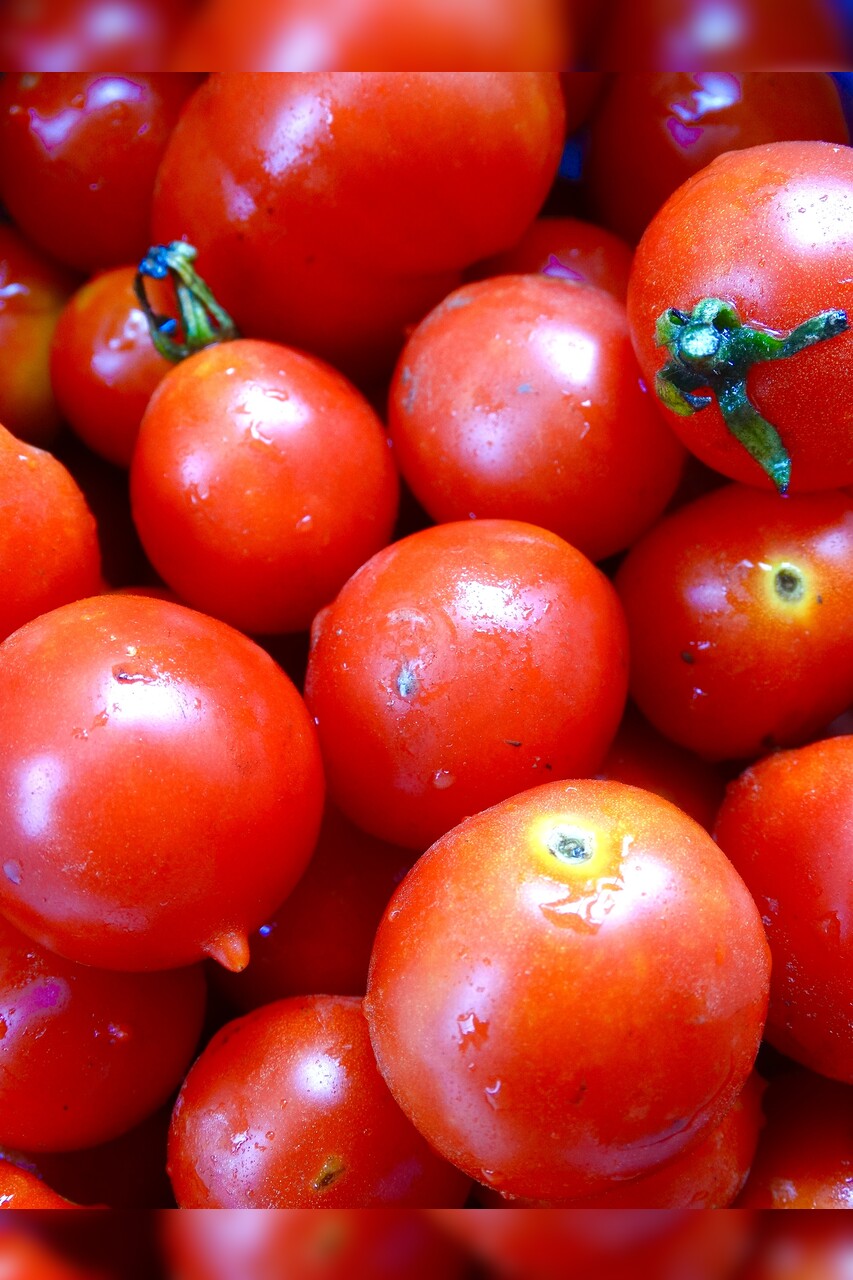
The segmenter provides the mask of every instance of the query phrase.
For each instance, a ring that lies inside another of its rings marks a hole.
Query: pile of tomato
[[[850,1207],[853,1176],[853,258],[853,158],[845,84],[822,72],[539,73],[7,74],[0,97],[0,825],[0,1199],[7,1207],[506,1208]]]

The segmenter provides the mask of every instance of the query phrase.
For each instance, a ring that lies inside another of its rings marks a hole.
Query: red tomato
[[[297,881],[313,848],[321,816],[323,783],[314,730],[298,692],[271,659],[247,638],[208,617],[161,600],[112,594],[63,607],[29,623],[0,647],[0,829],[4,834],[0,905],[9,920],[42,944],[71,959],[108,968],[138,970],[178,967],[209,956],[236,970],[248,962],[247,932],[261,924]]]
[[[174,64],[196,70],[289,72],[309,70],[347,71],[451,68],[458,73],[483,69],[545,67],[557,68],[571,62],[571,41],[560,0],[481,0],[461,5],[452,0],[410,0],[404,5],[390,0],[232,0],[215,0],[203,8],[182,41]]]
[[[732,479],[791,492],[839,487],[853,481],[853,220],[853,148],[807,140],[773,143],[720,156],[676,191],[649,225],[636,254],[629,290],[628,311],[633,340],[647,382],[657,387],[669,425],[700,459]]]
[[[552,1200],[604,1192],[615,1182],[649,1173],[708,1134],[731,1109],[752,1068],[766,1012],[770,960],[759,914],[738,874],[701,827],[660,797],[616,782],[585,781],[537,787],[470,818],[438,841],[415,865],[390,903],[376,936],[365,1007],[378,1066],[402,1109],[436,1149],[479,1181],[512,1195]]]
[[[576,218],[565,216],[543,216],[533,221],[516,245],[504,252],[477,264],[466,273],[469,279],[481,279],[494,276],[541,272],[553,277],[594,285],[610,293],[621,302],[625,302],[633,253],[626,243],[602,227]]]
[[[526,521],[555,532],[595,561],[626,548],[661,514],[678,485],[684,454],[662,420],[640,377],[631,348],[624,307],[601,290],[539,275],[514,275],[481,281],[454,292],[418,326],[401,354],[389,397],[389,427],[400,469],[418,500],[437,522],[489,516]]]
[[[0,641],[37,616],[59,606],[96,593],[101,587],[100,559],[95,522],[84,497],[65,467],[48,453],[19,441],[0,425]]]
[[[414,862],[413,852],[385,843],[358,830],[331,806],[327,806],[318,842],[307,869],[292,893],[251,939],[251,962],[243,972],[233,975],[217,966],[211,975],[218,990],[240,1010],[248,1011],[284,997],[322,992],[340,995],[364,995],[369,961],[376,929],[393,891]]]
[[[643,713],[665,736],[711,760],[754,757],[776,746],[794,745],[813,735],[853,701],[853,668],[849,659],[853,625],[853,499],[835,491],[784,500],[744,486],[727,485],[686,506],[663,520],[631,548],[615,580],[628,619],[632,659],[631,692]]]
[[[24,1168],[12,1163],[5,1158],[0,1161],[0,1210],[56,1210],[68,1210],[80,1207],[61,1196],[44,1183],[40,1177]],[[0,1242],[0,1263],[5,1261],[2,1255],[2,1242]],[[26,1280],[37,1280],[31,1273]],[[4,1268],[3,1272],[4,1278],[7,1273]]]
[[[182,105],[198,81],[192,76],[126,72],[82,72],[6,76],[0,88],[0,191],[6,207],[24,232],[58,261],[85,271],[127,263],[142,256],[147,246],[152,191],[156,170]],[[128,65],[120,60],[109,65]]]
[[[385,432],[367,401],[341,374],[317,359],[273,343],[243,340],[208,347],[173,368],[154,394],[143,419],[131,469],[131,498],[135,524],[148,556],[163,578],[185,602],[247,631],[261,633],[304,630],[356,569],[390,540],[397,506],[398,483]]]
[[[382,839],[420,850],[466,816],[548,777],[576,776],[597,769],[617,728],[624,704],[626,651],[622,617],[610,583],[586,558],[554,534],[514,521],[479,521],[431,527],[385,549],[359,570],[315,621],[305,696],[317,724],[332,799],[354,823]]]
[[[434,1280],[436,1276],[456,1280],[469,1276],[462,1253],[419,1213],[409,1210],[375,1209],[368,1213],[355,1210],[296,1210],[248,1213],[238,1210],[221,1210],[215,1213],[171,1212],[160,1217],[167,1262],[186,1280],[291,1280],[352,1280],[356,1277],[369,1277],[373,1280]]]
[[[115,974],[66,961],[38,946],[5,921],[0,924],[0,1144],[27,1151],[59,1151],[91,1146],[114,1138],[148,1117],[172,1092],[184,1077],[200,1034],[205,1000],[205,984],[200,967],[155,974]]]
[[[853,736],[828,739],[797,750],[779,753],[755,764],[730,785],[718,817],[715,836],[748,885],[762,913],[774,963],[766,1038],[785,1054],[819,1072],[853,1084],[853,935],[853,852],[848,834],[853,824]]]
[[[53,337],[50,358],[50,378],[56,400],[66,420],[93,451],[119,466],[129,467],[141,419],[153,391],[172,366],[156,351],[149,334],[148,323],[133,290],[136,267],[117,267],[90,280],[72,297],[60,315]]]
[[[764,1103],[768,1118],[749,1177],[738,1204],[757,1209],[853,1209],[853,1090],[847,1085],[821,1078],[806,1071],[792,1071],[771,1081]]]
[[[199,248],[198,268],[243,332],[308,348],[364,379],[370,370],[385,367],[401,347],[406,324],[416,322],[456,285],[460,269],[515,242],[541,206],[558,163],[563,140],[564,111],[556,73],[486,73],[242,75],[213,76],[194,96],[172,138],[158,176],[153,236],[162,243],[184,236]]]
[[[60,312],[74,287],[74,278],[45,258],[10,226],[0,223],[0,357],[3,363],[3,377],[0,383],[0,421],[18,437],[43,445],[51,442],[61,423],[52,392],[48,374],[50,345]]]
[[[0,1233],[0,1270],[4,1280],[104,1280],[103,1275],[77,1266],[61,1257],[50,1247],[19,1228],[9,1228],[5,1227]]]
[[[634,244],[667,198],[685,181],[723,152],[786,139],[848,143],[849,137],[837,89],[828,75],[814,72],[734,71],[625,72],[612,78],[592,121],[584,181],[595,210],[605,224]]]
[[[435,1154],[398,1108],[377,1071],[359,998],[318,995],[275,1002],[225,1026],[211,1041],[190,1072],[175,1105],[169,1147],[169,1170],[178,1203],[185,1208],[371,1208],[394,1205],[463,1205],[470,1180]]]

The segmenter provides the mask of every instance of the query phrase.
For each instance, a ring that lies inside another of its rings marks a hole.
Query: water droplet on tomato
[[[433,785],[436,789],[441,790],[447,789],[455,783],[455,776],[446,769],[439,769],[434,774],[432,779]]]

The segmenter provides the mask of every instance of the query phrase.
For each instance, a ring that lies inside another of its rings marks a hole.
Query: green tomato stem
[[[148,322],[151,339],[157,351],[165,358],[176,363],[208,346],[238,338],[239,334],[231,317],[218,302],[206,283],[193,267],[197,252],[195,247],[183,241],[174,241],[169,244],[152,246],[139,265],[134,282],[134,290]],[[163,280],[172,277],[179,314],[179,320],[155,312],[148,298],[145,285],[146,278]],[[183,340],[173,337],[179,330]]]

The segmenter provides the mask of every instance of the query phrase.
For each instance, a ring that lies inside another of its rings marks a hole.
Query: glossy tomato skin
[[[610,78],[606,92],[593,117],[583,182],[597,215],[605,225],[634,245],[667,198],[684,182],[724,152],[787,139],[848,143],[849,139],[837,89],[828,75],[820,72],[745,71],[627,71]]]
[[[467,279],[485,279],[493,276],[543,272],[559,278],[593,285],[610,293],[621,302],[625,302],[633,254],[629,245],[603,227],[574,217],[549,215],[534,219],[518,242],[510,249],[476,264],[466,272]]]
[[[211,976],[218,990],[238,1009],[245,1012],[282,998],[319,992],[363,996],[375,932],[390,897],[414,861],[414,852],[380,841],[355,827],[328,804],[317,843],[305,873],[278,910],[251,936],[251,962],[240,974],[232,974],[217,966]]]
[[[771,143],[721,155],[676,191],[649,225],[636,253],[629,289],[628,311],[633,341],[645,378],[651,386],[668,355],[655,341],[655,322],[669,307],[688,312],[703,298],[717,298],[734,305],[743,322],[786,335],[803,321],[830,310],[842,310],[853,318],[853,148],[817,141]],[[853,323],[848,330],[789,357],[754,365],[747,378],[747,393],[760,414],[776,428],[791,458],[791,493],[838,487],[853,481]],[[727,429],[715,402],[686,418],[660,406],[673,430],[702,461],[733,479],[764,488],[773,487],[770,479]]]
[[[49,260],[12,226],[0,223],[0,345],[4,374],[0,388],[0,422],[19,438],[44,446],[52,442],[60,426],[60,416],[52,392],[48,374],[50,345],[59,315],[75,284],[75,277]]]
[[[101,588],[100,557],[95,522],[84,497],[67,469],[48,452],[19,441],[0,425],[0,642],[27,622],[56,607],[96,593]]]
[[[590,562],[556,535],[520,522],[484,520],[431,527],[385,549],[359,570],[315,621],[306,682],[306,701],[317,723],[332,800],[354,823],[379,837],[420,851],[467,815],[549,777],[577,776],[598,767],[616,730],[624,704],[626,652],[624,624],[610,584]]]
[[[158,974],[117,974],[69,962],[38,946],[3,919],[0,923],[0,1023],[5,1031],[0,1046],[0,1144],[27,1151],[60,1151],[92,1146],[119,1136],[154,1112],[183,1080],[201,1031],[206,989],[200,966]]]
[[[295,72],[287,76],[213,75],[196,94],[174,133],[157,178],[153,227],[157,241],[186,237],[199,248],[198,267],[243,332],[309,349],[363,380],[371,369],[384,368],[401,347],[406,325],[416,322],[456,285],[463,266],[513,244],[539,209],[555,172],[562,147],[564,114],[558,77],[551,73],[436,73],[343,75]]]
[[[850,926],[853,909],[853,858],[849,837],[853,816],[853,737],[843,735],[760,760],[730,785],[716,823],[715,838],[743,876],[760,908],[774,961],[766,1038],[785,1054],[821,1073],[853,1084],[853,1027],[849,1011],[853,1005],[853,943]]]
[[[63,72],[112,71],[118,66],[130,71],[148,72],[166,67],[173,42],[193,7],[192,0],[9,0],[0,32],[0,55],[3,67],[10,72]]]
[[[15,633],[0,649],[0,828],[4,833],[0,910],[23,931],[67,958],[112,969],[147,970],[179,967],[209,955],[234,969],[248,960],[246,937],[288,893],[308,861],[319,826],[323,797],[322,770],[313,726],[297,691],[271,659],[250,640],[217,621],[160,599],[116,595],[93,598],[44,615]]]
[[[454,292],[417,327],[400,356],[389,398],[389,426],[400,470],[422,505],[439,522],[478,517],[522,520],[552,530],[595,561],[624,549],[660,515],[678,485],[684,454],[662,421],[634,362],[625,314],[621,304],[600,289],[540,275],[512,275],[470,284]]]
[[[640,1176],[687,1150],[724,1119],[753,1067],[766,1011],[770,958],[757,910],[741,879],[701,827],[658,796],[618,783],[593,780],[550,784],[523,793],[467,820],[445,835],[417,862],[394,896],[377,933],[365,1006],[378,1065],[398,1102],[435,1148],[478,1180],[511,1195],[554,1201],[602,1192],[616,1180]]]
[[[398,481],[385,430],[367,401],[341,374],[316,358],[273,343],[239,339],[204,349],[172,369],[153,396],[143,418],[131,468],[131,501],[136,528],[154,567],[183,600],[248,632],[263,633],[307,630],[317,611],[331,600],[350,575],[390,540],[397,508]]]
[[[632,656],[631,695],[651,722],[666,736],[710,760],[757,757],[773,747],[804,742],[853,702],[853,677],[849,661],[853,605],[853,500],[836,491],[784,499],[745,486],[729,485],[687,505],[665,519],[633,546],[616,575],[616,585],[628,619]]]
[[[765,1101],[767,1120],[749,1177],[738,1204],[755,1209],[850,1209],[853,1204],[850,1181],[853,1174],[853,1088],[806,1071],[799,1070],[780,1075],[771,1082]]]
[[[463,1205],[469,1191],[470,1180],[435,1154],[398,1108],[377,1071],[359,998],[315,995],[276,1002],[225,1026],[205,1049],[184,1084],[174,1109],[169,1148],[169,1170],[178,1203],[185,1208],[371,1208],[394,1205]]]
[[[142,416],[153,392],[172,365],[154,349],[146,319],[133,290],[136,267],[124,266],[101,273],[80,288],[63,309],[54,332],[50,355],[50,380],[56,399],[66,421],[95,453],[118,466],[129,467]]]
[[[443,0],[412,0],[404,7],[391,0],[356,0],[344,6],[330,0],[224,0],[213,0],[190,26],[178,50],[174,65],[197,70],[289,72],[309,70],[346,72],[405,68],[410,71],[450,68],[461,73],[496,67],[521,70],[532,66],[556,68],[573,60],[563,7],[555,0],[535,0],[521,5],[517,0],[499,0],[462,7]]]
[[[28,236],[56,260],[83,272],[123,264],[141,258],[150,242],[148,227],[155,174],[170,134],[183,104],[198,82],[193,76],[135,72],[80,72],[6,76],[0,90],[0,192],[9,212]]]

